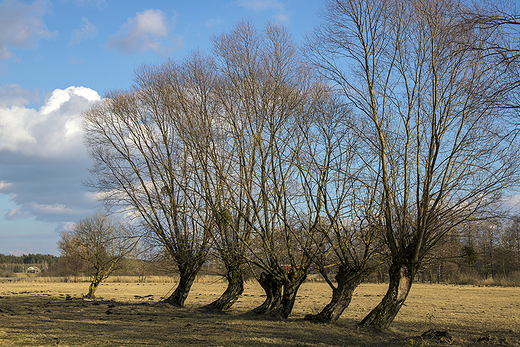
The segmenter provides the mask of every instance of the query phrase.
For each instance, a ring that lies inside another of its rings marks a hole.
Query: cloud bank
[[[7,212],[3,218],[11,220],[34,217],[38,220],[50,222],[72,222],[93,212],[94,204],[93,195],[87,192],[82,183],[88,175],[87,169],[89,165],[88,157],[83,143],[82,126],[82,112],[101,99],[96,91],[83,87],[70,87],[63,90],[57,89],[50,94],[39,109],[25,107],[33,93],[16,86],[0,87],[0,174],[0,193],[7,194],[18,207]],[[11,94],[10,101],[7,95]]]

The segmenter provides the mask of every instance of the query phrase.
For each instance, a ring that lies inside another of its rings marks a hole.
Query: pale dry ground
[[[304,283],[300,290],[293,313],[288,321],[280,322],[246,313],[263,302],[262,289],[254,282],[248,282],[243,295],[227,315],[199,312],[198,308],[216,299],[225,288],[225,283],[213,277],[204,277],[195,283],[183,310],[158,303],[161,297],[167,295],[174,283],[104,283],[97,290],[98,303],[80,301],[82,294],[87,292],[88,283],[48,283],[25,281],[0,281],[0,346],[28,346],[67,345],[153,346],[200,345],[213,346],[256,345],[281,346],[285,345],[302,346],[320,344],[324,346],[411,346],[444,345],[434,341],[410,340],[430,329],[448,331],[453,338],[452,345],[465,346],[520,346],[520,288],[414,284],[411,294],[389,331],[379,332],[356,328],[356,324],[379,302],[386,290],[386,284],[364,284],[359,287],[350,306],[337,324],[319,325],[301,321],[306,314],[318,312],[330,300],[330,289],[325,283],[313,282]],[[35,325],[33,333],[23,333],[22,324]],[[165,340],[158,337],[163,328],[169,338]],[[175,330],[183,330],[182,337],[176,337]],[[105,324],[111,322],[120,324],[109,327]],[[78,300],[64,300],[67,295]]]

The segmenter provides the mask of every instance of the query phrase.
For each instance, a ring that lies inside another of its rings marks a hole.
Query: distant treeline
[[[32,253],[26,255],[24,254],[20,256],[0,254],[0,270],[17,273],[24,272],[27,266],[32,265],[39,266],[40,270],[46,270],[58,262],[59,258],[58,256],[47,254],[30,254]]]
[[[32,264],[47,263],[49,266],[58,261],[59,257],[54,255],[46,254],[30,254],[32,253],[26,255],[24,254],[20,256],[8,255],[0,254],[0,264],[12,263],[13,264]]]

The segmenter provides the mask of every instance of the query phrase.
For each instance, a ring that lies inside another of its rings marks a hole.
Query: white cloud
[[[86,192],[82,182],[86,180],[89,163],[86,149],[83,143],[82,120],[82,112],[100,100],[98,93],[91,89],[83,87],[71,87],[64,89],[56,89],[45,99],[42,106],[38,109],[28,107],[24,104],[23,89],[17,85],[1,88],[4,92],[0,100],[0,161],[2,165],[0,172],[0,193],[10,195],[9,201],[18,206],[9,210],[3,218],[14,220],[33,217],[37,220],[53,222],[72,222],[93,212],[95,202],[92,194]],[[9,103],[8,90],[14,91],[11,103]],[[30,91],[25,93],[31,95]]]
[[[74,45],[79,43],[80,42],[84,39],[89,38],[94,38],[97,34],[97,27],[89,21],[86,17],[82,17],[82,20],[83,24],[80,30],[77,29],[73,31],[72,38],[70,42],[69,41],[69,45]]]
[[[55,215],[73,215],[78,214],[84,212],[76,208],[72,208],[68,207],[64,204],[41,204],[34,202],[32,202],[26,205],[34,215],[46,214]]]
[[[0,87],[0,109],[5,108],[10,106],[14,106],[21,107],[31,102],[38,101],[39,99],[38,93],[36,89],[32,91],[27,90],[15,84]]]
[[[124,54],[141,53],[151,50],[160,54],[166,54],[183,46],[182,38],[170,36],[169,33],[171,26],[166,16],[161,10],[150,9],[136,14],[136,17],[129,18],[117,33],[111,36],[107,42],[108,48],[114,48]]]
[[[30,4],[26,4],[16,0],[0,2],[0,61],[16,57],[11,51],[12,47],[32,48],[37,46],[37,42],[39,38],[50,38],[56,35],[56,32],[49,32],[43,20],[43,16],[50,11],[51,3],[46,0],[37,0]]]
[[[0,181],[0,192],[2,192],[2,190],[5,190],[11,187],[12,185],[13,184],[8,182],[2,181]]]
[[[62,230],[66,232],[70,232],[73,231],[76,226],[77,223],[75,222],[62,222],[60,226],[58,227]]]
[[[5,216],[6,219],[11,221],[15,221],[18,219],[25,219],[30,217],[31,216],[29,212],[27,211],[23,211],[19,208],[17,209],[13,209],[9,210]]]
[[[34,117],[37,113],[35,110],[27,109],[23,107],[14,106],[8,109],[4,108],[0,109],[0,136],[1,140],[0,145],[0,150],[6,150],[14,152],[25,148],[34,147],[37,145],[36,140],[27,129],[25,125],[27,119]]]
[[[79,151],[83,151],[81,128],[82,117],[81,112],[94,103],[100,100],[98,93],[86,87],[70,87],[64,90],[57,89],[49,96],[39,110],[30,108],[20,105],[23,101],[19,97],[15,97],[12,106],[7,106],[5,100],[0,105],[0,144],[0,151],[4,150],[21,153],[25,155],[36,155],[42,157],[64,157],[77,156]]]

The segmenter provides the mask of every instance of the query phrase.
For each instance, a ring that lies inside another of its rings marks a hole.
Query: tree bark
[[[230,309],[244,291],[244,282],[242,270],[239,264],[235,266],[228,266],[226,277],[228,282],[228,285],[224,293],[216,300],[206,306],[206,308],[223,311]]]
[[[266,294],[266,298],[264,302],[259,306],[252,311],[259,314],[268,314],[274,311],[280,305],[282,298],[282,290],[283,286],[282,282],[274,277],[273,275],[262,272],[259,277],[258,281],[264,290]]]
[[[298,290],[307,277],[306,271],[300,270],[290,270],[287,279],[283,285],[283,295],[280,302],[280,305],[273,310],[271,314],[277,318],[283,319],[287,319],[292,311]]]
[[[204,262],[204,261],[197,260],[183,265],[179,265],[179,269],[180,277],[179,282],[176,288],[172,294],[167,298],[163,299],[163,302],[165,302],[175,306],[183,307],[186,299],[187,298],[193,283],[198,273]]]
[[[89,290],[86,296],[84,297],[87,299],[94,299],[95,297],[95,292],[98,286],[101,282],[101,280],[98,275],[95,275],[89,286]]]
[[[390,280],[388,289],[386,295],[378,305],[364,318],[360,324],[363,327],[373,326],[382,329],[388,328],[395,318],[406,299],[412,286],[413,279],[416,273],[418,266],[418,264],[403,263],[402,261],[394,261],[390,267],[389,272],[389,276]]]
[[[331,323],[336,322],[344,311],[349,305],[352,299],[353,293],[356,289],[370,273],[372,271],[365,269],[359,269],[340,266],[335,277],[337,285],[334,289],[330,303],[325,306],[320,313],[314,315],[310,314],[306,315],[304,319],[317,323]]]

